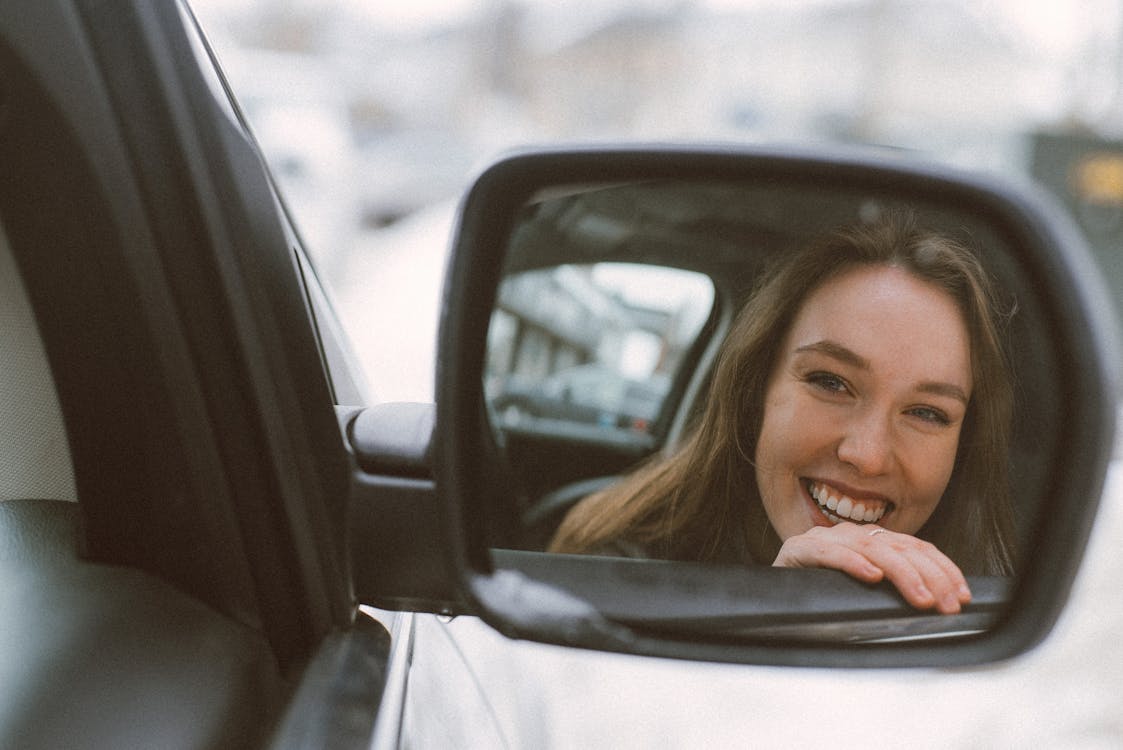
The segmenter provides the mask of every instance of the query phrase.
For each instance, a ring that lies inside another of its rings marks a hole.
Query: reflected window
[[[605,430],[649,434],[656,424],[686,353],[693,347],[714,307],[714,283],[704,274],[662,266],[626,263],[600,263],[583,265],[569,264],[511,274],[504,279],[489,330],[486,394],[500,427],[530,426],[546,431],[580,425]]]

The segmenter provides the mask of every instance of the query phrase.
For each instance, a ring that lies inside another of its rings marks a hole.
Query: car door
[[[345,377],[329,383],[295,248],[263,165],[213,69],[186,6],[175,3],[97,3],[56,0],[30,5],[4,4],[0,25],[0,87],[3,91],[0,221],[12,270],[6,278],[26,296],[25,315],[0,323],[5,352],[41,350],[42,356],[6,356],[6,416],[32,413],[39,421],[4,419],[4,477],[19,478],[0,501],[0,577],[2,590],[0,745],[11,747],[141,747],[360,746],[368,742],[384,683],[389,647],[387,629],[355,608],[344,554],[348,464],[332,406],[332,390],[349,387]],[[41,451],[16,450],[43,435]]]

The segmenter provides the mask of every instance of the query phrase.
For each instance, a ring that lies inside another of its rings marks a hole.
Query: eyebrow
[[[837,343],[827,340],[824,340],[801,346],[796,349],[794,353],[817,352],[858,368],[868,370],[870,365],[867,360],[851,350]]]
[[[868,360],[848,348],[830,340],[824,340],[797,347],[795,353],[806,353],[810,352],[819,353],[860,369],[869,370],[870,366]],[[917,386],[918,391],[952,398],[961,402],[966,406],[970,400],[964,390],[955,384],[936,381],[924,381]]]

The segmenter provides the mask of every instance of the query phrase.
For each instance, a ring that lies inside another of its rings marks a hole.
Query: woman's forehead
[[[873,370],[915,379],[954,383],[969,393],[971,385],[970,335],[958,304],[945,290],[898,267],[888,266],[866,266],[852,269],[830,279],[811,292],[797,312],[787,339],[786,355],[822,343],[818,351],[846,350],[865,362]]]

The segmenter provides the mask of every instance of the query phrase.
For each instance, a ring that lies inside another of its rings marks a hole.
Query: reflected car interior
[[[528,202],[513,232],[505,261],[503,287],[530,274],[559,269],[574,261],[642,265],[700,273],[712,283],[714,297],[709,316],[685,348],[677,370],[667,381],[661,411],[649,432],[596,430],[597,410],[582,404],[595,399],[595,386],[582,384],[588,395],[578,396],[576,377],[568,391],[564,385],[565,371],[523,380],[490,400],[489,414],[516,484],[524,530],[522,539],[495,540],[497,546],[540,550],[570,507],[592,491],[605,487],[647,457],[673,446],[703,404],[705,385],[727,327],[769,261],[829,229],[906,207],[920,215],[924,224],[975,245],[1016,313],[1009,321],[1008,340],[1017,400],[1011,455],[1013,497],[1037,497],[1054,446],[1062,406],[1050,395],[1058,392],[1061,375],[1050,340],[1038,333],[1046,328],[1034,285],[990,228],[967,215],[930,205],[909,203],[876,190],[841,192],[822,189],[655,180],[637,184],[587,185],[551,192]],[[1021,503],[1018,529],[1024,542],[1036,513]]]

